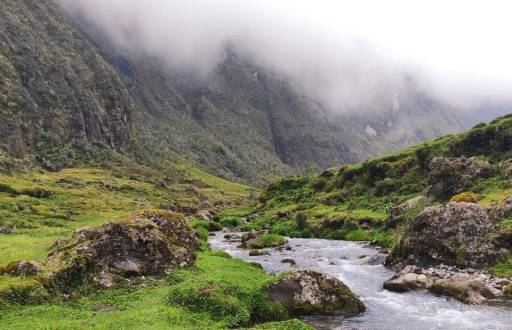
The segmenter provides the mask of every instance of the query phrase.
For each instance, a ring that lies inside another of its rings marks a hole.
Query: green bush
[[[253,248],[260,249],[274,247],[280,246],[286,243],[286,239],[282,236],[278,234],[274,234],[268,233],[257,238],[254,244],[253,243]]]
[[[220,221],[220,225],[224,228],[233,228],[239,225],[241,222],[240,218],[236,216],[226,216],[228,217],[223,217]]]
[[[299,230],[304,230],[307,226],[307,220],[306,215],[302,212],[298,212],[295,216],[295,221],[296,225]]]

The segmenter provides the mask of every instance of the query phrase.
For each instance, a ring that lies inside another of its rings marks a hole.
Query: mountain
[[[286,174],[311,162],[322,168],[359,161],[375,155],[445,134],[458,132],[461,128],[448,106],[428,95],[408,79],[399,90],[385,88],[369,110],[356,108],[340,113],[329,110],[306,92],[277,73],[259,66],[241,57],[233,49],[227,49],[225,59],[208,77],[201,79],[172,70],[159,60],[147,55],[130,52],[116,45],[98,29],[82,18],[68,15],[49,0],[5,0],[0,9],[0,67],[2,78],[0,89],[0,128],[1,148],[18,157],[31,157],[48,168],[59,169],[73,164],[90,154],[94,150],[107,148],[127,155],[146,165],[181,156],[209,172],[228,179],[259,184],[273,176]]]

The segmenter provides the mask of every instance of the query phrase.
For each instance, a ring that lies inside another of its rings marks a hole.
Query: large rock
[[[418,274],[410,272],[411,273],[399,274],[395,275],[390,279],[384,282],[383,288],[390,291],[399,292],[405,292],[423,289],[429,289],[433,283],[433,280],[424,274]]]
[[[402,261],[423,265],[443,263],[460,266],[488,266],[505,257],[505,251],[494,244],[494,236],[499,228],[495,219],[489,216],[487,209],[477,204],[461,202],[457,203],[452,202],[445,205],[425,208],[415,219],[399,240],[392,252],[390,260],[394,263]]]
[[[269,300],[282,304],[291,314],[298,315],[310,314],[339,315],[351,316],[359,314],[365,311],[365,305],[351,291],[342,281],[330,276],[310,270],[304,270],[291,273],[287,275],[272,285],[269,295]]]
[[[167,273],[178,267],[189,265],[195,263],[195,250],[199,245],[194,232],[181,214],[165,211],[152,210],[135,213],[126,220],[114,223],[107,223],[97,229],[89,228],[84,228],[77,231],[72,239],[66,244],[60,245],[49,256],[44,267],[49,270],[48,283],[59,288],[63,288],[84,282],[98,273],[98,283],[107,286],[111,286],[126,277]]]
[[[429,186],[425,192],[427,195],[439,198],[448,198],[463,191],[472,184],[477,177],[486,177],[493,171],[488,162],[480,161],[463,157],[459,158],[434,157],[429,164]]]
[[[459,276],[448,279],[435,280],[430,289],[431,292],[452,297],[467,304],[481,304],[487,302],[488,299],[495,298],[494,294],[483,282],[466,277]]]
[[[499,290],[494,289],[479,276],[462,273],[457,273],[452,276],[446,273],[443,275],[438,274],[438,270],[428,271],[412,266],[408,266],[403,270],[384,283],[384,289],[396,292],[403,292],[419,290],[428,290],[435,294],[449,296],[467,304],[481,304],[486,303],[488,299],[495,298],[497,294],[501,294]]]

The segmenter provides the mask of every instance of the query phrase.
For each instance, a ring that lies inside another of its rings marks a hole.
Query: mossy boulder
[[[488,266],[505,257],[506,252],[494,240],[498,227],[497,221],[489,215],[489,210],[477,204],[461,202],[451,202],[444,205],[425,208],[412,222],[400,238],[392,252],[391,261],[395,262],[400,261],[413,262],[421,265],[438,264],[442,263],[460,266],[468,266],[477,267]]]
[[[357,315],[365,311],[365,306],[361,300],[341,281],[333,277],[311,270],[304,270],[287,274],[271,286],[269,296],[270,300],[281,304],[293,315],[319,314],[326,315],[339,315],[352,316]]]
[[[447,199],[454,195],[464,191],[464,190],[472,185],[476,178],[481,177],[488,177],[492,172],[492,168],[489,163],[485,161],[461,157],[461,158],[434,157],[429,164],[429,176],[428,181],[430,185],[426,190],[425,193],[430,196],[442,199]]]
[[[70,241],[57,247],[49,256],[45,264],[47,271],[46,281],[47,285],[59,289],[64,289],[87,281],[91,279],[103,286],[110,287],[128,277],[146,275],[156,275],[170,272],[176,268],[194,264],[195,260],[195,250],[200,247],[194,231],[188,224],[181,214],[158,210],[145,210],[133,214],[123,221],[112,223],[107,223],[96,229],[90,228],[85,228],[78,230]]]

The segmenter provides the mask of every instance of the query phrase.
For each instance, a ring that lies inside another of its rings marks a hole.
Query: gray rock
[[[270,287],[269,300],[282,304],[293,315],[317,314],[328,315],[339,315],[352,316],[357,315],[365,311],[365,306],[351,291],[344,283],[337,279],[311,270],[304,270],[291,273],[276,282]]]

